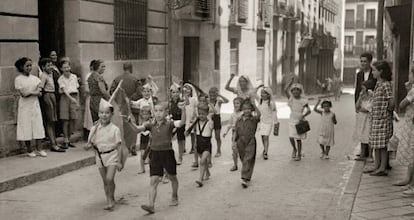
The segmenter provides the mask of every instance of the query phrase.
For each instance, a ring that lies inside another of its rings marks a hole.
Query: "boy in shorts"
[[[59,86],[59,90],[61,94],[60,103],[60,118],[63,122],[64,144],[65,148],[76,147],[70,143],[71,125],[74,125],[75,120],[79,118],[78,113],[80,107],[79,100],[79,92],[78,90],[79,86],[78,79],[76,75],[71,73],[71,69],[70,66],[69,61],[65,60],[60,62],[59,66],[63,74],[59,77],[58,82]]]
[[[167,120],[166,117],[168,115],[167,104],[163,103],[159,103],[154,106],[154,112],[155,122],[151,123],[145,123],[141,126],[136,126],[132,123],[136,129],[137,132],[141,132],[147,130],[151,131],[152,141],[150,147],[151,151],[150,154],[150,168],[151,188],[149,194],[149,201],[148,205],[142,205],[141,208],[151,214],[154,213],[154,208],[157,192],[157,188],[164,174],[165,169],[172,184],[172,199],[170,206],[178,206],[178,180],[176,174],[176,161],[171,141],[174,128],[181,127],[185,124],[186,118],[185,111],[182,111],[181,120],[177,121]],[[185,102],[181,102],[177,105],[180,109],[184,109],[185,105]]]

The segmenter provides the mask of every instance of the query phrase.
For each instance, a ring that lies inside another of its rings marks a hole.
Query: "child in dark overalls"
[[[247,188],[250,182],[252,176],[255,163],[256,151],[256,142],[255,135],[260,118],[260,112],[257,107],[253,105],[249,99],[248,99],[243,102],[242,108],[243,114],[236,123],[235,127],[235,131],[234,140],[237,144],[239,155],[242,162],[242,168],[241,175],[242,183],[241,183],[244,188]],[[254,116],[252,113],[254,110],[256,113]]]
[[[202,103],[198,105],[198,118],[193,124],[190,128],[194,127],[195,132],[196,136],[196,147],[197,153],[200,157],[200,175],[199,180],[196,181],[199,187],[203,187],[203,181],[208,179],[210,175],[209,167],[208,165],[208,161],[212,151],[211,137],[214,130],[214,124],[212,120],[208,119],[208,115],[209,109],[208,105]]]

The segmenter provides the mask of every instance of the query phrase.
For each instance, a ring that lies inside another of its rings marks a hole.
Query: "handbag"
[[[300,122],[299,120],[299,123],[295,125],[297,132],[299,135],[304,134],[309,131],[310,131],[310,127],[309,122],[305,120],[301,120]]]
[[[273,135],[276,136],[280,135],[279,134],[279,131],[280,123],[278,122],[277,121],[274,125]]]

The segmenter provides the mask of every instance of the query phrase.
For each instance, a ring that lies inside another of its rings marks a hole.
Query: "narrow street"
[[[195,181],[199,173],[189,168],[193,160],[193,155],[185,154],[183,165],[178,167],[178,176],[180,185],[179,192],[180,203],[178,207],[168,207],[171,194],[171,184],[160,184],[156,204],[156,214],[148,215],[139,207],[147,201],[147,194],[149,186],[148,169],[146,174],[138,176],[138,157],[130,157],[123,172],[117,174],[116,181],[117,186],[116,195],[118,204],[113,212],[104,211],[105,199],[101,179],[96,167],[92,166],[22,188],[0,194],[0,212],[3,219],[151,219],[309,219],[332,219],[354,163],[348,156],[353,154],[356,145],[351,141],[354,122],[353,96],[345,95],[340,102],[333,102],[333,111],[337,113],[338,123],[336,130],[336,146],[332,147],[330,160],[319,159],[320,150],[316,142],[319,117],[314,111],[309,118],[312,130],[304,144],[304,158],[299,163],[290,159],[291,149],[288,139],[287,125],[288,109],[285,102],[277,102],[281,124],[280,135],[276,137],[272,136],[268,162],[261,158],[262,147],[260,137],[257,137],[258,145],[256,166],[251,186],[244,190],[240,184],[240,172],[228,172],[232,164],[230,142],[230,136],[223,141],[223,155],[219,158],[214,158],[211,179],[201,188],[196,187]],[[315,100],[309,103],[315,104]]]

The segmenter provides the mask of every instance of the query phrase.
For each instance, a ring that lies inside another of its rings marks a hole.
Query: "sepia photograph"
[[[0,219],[9,220],[164,220],[168,219],[189,220],[414,220],[414,0],[0,0]]]

